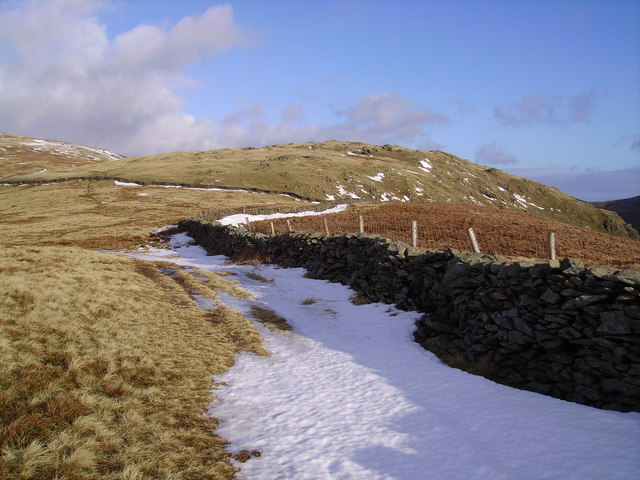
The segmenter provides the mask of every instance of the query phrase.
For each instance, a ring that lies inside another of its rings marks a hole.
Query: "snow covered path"
[[[235,465],[241,468],[238,478],[250,480],[389,479],[407,480],[504,479],[640,479],[640,414],[605,411],[506,387],[446,366],[412,340],[413,324],[419,313],[403,312],[384,304],[354,305],[348,300],[354,292],[344,286],[305,278],[303,269],[284,269],[272,266],[227,264],[223,256],[207,256],[200,247],[188,244],[189,238],[179,233],[170,244],[172,251],[152,249],[144,258],[164,260],[216,271],[227,271],[257,298],[253,303],[222,294],[223,301],[250,317],[250,305],[266,306],[287,319],[294,329],[292,334],[275,333],[260,326],[270,358],[240,354],[233,368],[214,379],[224,385],[213,391],[221,400],[211,404],[209,413],[222,421],[216,433],[230,441],[229,451],[260,450],[263,455]],[[245,274],[256,273],[270,281],[263,282]]]

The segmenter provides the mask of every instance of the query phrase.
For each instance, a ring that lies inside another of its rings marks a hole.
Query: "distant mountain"
[[[357,142],[330,141],[192,152],[175,152],[143,157],[123,158],[105,150],[22,137],[0,135],[0,182],[35,180],[69,179],[95,176],[117,177],[140,182],[165,182],[289,193],[317,201],[335,200],[363,201],[376,203],[393,201],[444,202],[489,206],[510,210],[523,211],[597,231],[637,239],[640,235],[616,214],[576,199],[556,189],[528,179],[508,174],[498,169],[479,165],[442,151],[420,151],[393,145],[376,146]]]
[[[598,202],[592,202],[592,204],[598,208],[604,209],[615,212],[624,220],[628,223],[632,225],[634,229],[640,231],[640,196],[636,196],[631,198]]]
[[[0,181],[4,178],[41,174],[53,169],[75,168],[94,163],[124,159],[123,156],[103,148],[89,147],[82,145],[54,140],[45,140],[17,135],[11,135],[0,133]]]

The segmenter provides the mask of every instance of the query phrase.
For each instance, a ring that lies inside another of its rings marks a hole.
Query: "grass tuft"
[[[282,317],[270,309],[258,306],[251,306],[251,315],[258,321],[271,330],[283,332],[290,331],[294,328]]]

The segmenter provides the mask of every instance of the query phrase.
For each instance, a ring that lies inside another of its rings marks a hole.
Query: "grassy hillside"
[[[156,241],[153,231],[206,210],[237,208],[298,208],[309,203],[278,194],[118,185],[113,181],[78,180],[85,175],[118,176],[131,180],[281,190],[321,199],[356,196],[378,201],[407,197],[414,200],[485,201],[506,208],[529,210],[544,215],[568,215],[578,208],[577,221],[598,224],[609,218],[593,207],[581,211],[582,204],[555,190],[470,163],[441,152],[418,152],[396,147],[374,147],[336,142],[208,152],[181,152],[151,157],[125,159],[104,150],[6,135],[0,137],[0,365],[0,478],[5,479],[230,479],[235,475],[222,439],[213,435],[217,420],[202,416],[211,397],[211,375],[227,370],[240,350],[264,354],[257,331],[249,321],[227,307],[208,312],[197,307],[194,293],[215,300],[219,290],[238,296],[248,295],[227,278],[201,271],[188,271],[169,264],[150,263],[103,250],[131,250]],[[42,184],[19,185],[27,179],[42,179]],[[45,180],[63,177],[70,180],[49,184]]]
[[[237,296],[247,295],[226,279],[203,271],[187,271],[171,265],[156,264],[94,249],[132,249],[154,241],[151,232],[208,208],[223,207],[301,205],[292,199],[275,195],[160,188],[115,186],[114,182],[75,181],[41,186],[0,186],[0,411],[0,479],[55,479],[80,480],[164,478],[171,479],[232,478],[235,470],[223,448],[224,440],[212,434],[217,420],[202,416],[211,400],[211,375],[227,370],[240,350],[264,353],[259,334],[248,320],[227,307],[207,312],[198,307],[192,293],[215,300],[219,289]]]
[[[359,143],[331,141],[320,143],[277,145],[258,148],[229,149],[195,152],[175,152],[146,157],[125,158],[114,161],[96,161],[74,166],[61,163],[49,166],[46,171],[32,169],[29,174],[0,166],[0,181],[43,180],[84,176],[114,176],[134,181],[175,183],[282,191],[318,200],[344,199],[380,202],[396,200],[409,201],[435,201],[490,206],[505,209],[524,211],[596,231],[637,238],[637,233],[614,213],[596,208],[548,186],[492,168],[481,166],[440,151],[419,151],[391,145],[375,146]]]

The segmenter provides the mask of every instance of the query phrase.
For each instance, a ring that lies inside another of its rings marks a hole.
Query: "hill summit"
[[[112,177],[125,178],[133,182],[182,184],[286,193],[317,201],[388,202],[393,201],[442,202],[489,206],[510,210],[523,211],[597,231],[637,239],[639,234],[615,213],[597,208],[546,185],[471,162],[442,151],[420,151],[393,145],[372,145],[359,142],[332,141],[203,151],[165,153],[151,156],[124,158],[104,150],[78,146],[75,150],[64,144],[69,151],[61,150],[57,142],[3,135],[0,139],[0,182],[13,182],[31,180],[45,181],[92,177]],[[16,138],[21,139],[19,149],[15,147]]]

